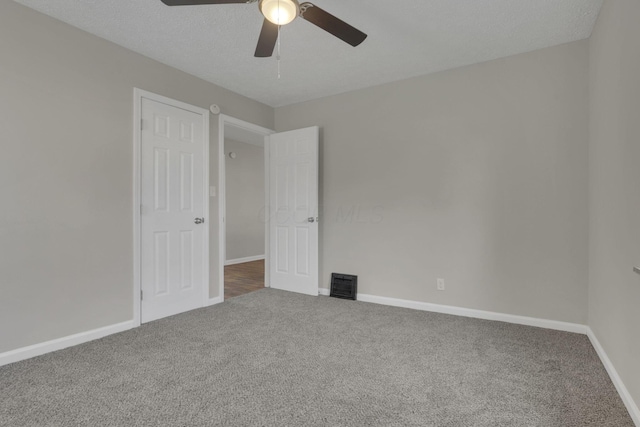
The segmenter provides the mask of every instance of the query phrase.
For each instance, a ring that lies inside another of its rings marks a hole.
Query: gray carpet
[[[476,426],[634,426],[588,339],[582,335],[322,297],[312,297],[266,289],[215,306],[157,321],[124,333],[0,368],[0,426],[449,426],[453,427]]]

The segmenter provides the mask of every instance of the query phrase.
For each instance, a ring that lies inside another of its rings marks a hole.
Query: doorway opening
[[[220,115],[219,124],[219,157],[220,225],[219,271],[220,295],[224,300],[268,287],[268,263],[269,233],[267,220],[269,187],[268,164],[268,152],[264,139],[274,131],[224,115]]]

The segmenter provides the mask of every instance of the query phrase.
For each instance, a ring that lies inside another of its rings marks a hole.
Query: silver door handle
[[[194,224],[201,224],[205,222],[205,219],[203,218],[195,218],[194,222],[196,223]]]
[[[309,223],[313,223],[315,222],[315,218],[313,217],[309,217],[308,220]]]
[[[640,267],[635,267],[633,268],[634,272],[635,272],[639,274],[640,274]]]

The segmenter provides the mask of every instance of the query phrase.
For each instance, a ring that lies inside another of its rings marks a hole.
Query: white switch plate
[[[214,186],[210,186],[210,197],[216,197],[216,187]]]
[[[437,281],[437,289],[440,291],[444,291],[445,289],[445,282],[443,278],[438,278]]]

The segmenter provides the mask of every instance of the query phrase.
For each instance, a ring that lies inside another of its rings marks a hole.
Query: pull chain
[[[282,78],[281,77],[280,59],[281,59],[280,51],[281,31],[281,26],[278,26],[278,30],[277,47],[277,57],[276,55],[277,61],[277,65],[278,79]]]
[[[277,47],[277,63],[278,81],[281,77],[280,64],[280,53],[281,31],[281,25],[278,25]],[[280,0],[278,0],[278,24],[280,24],[281,14],[280,4]]]

